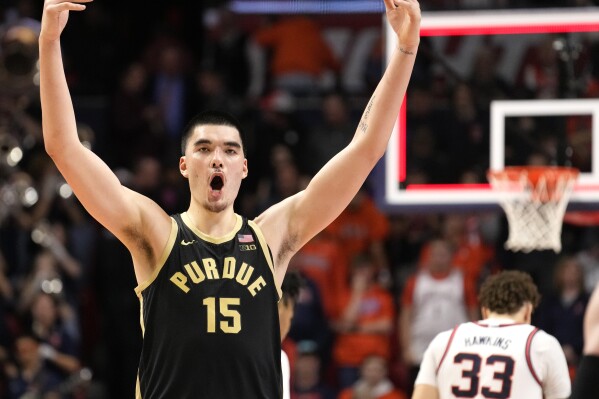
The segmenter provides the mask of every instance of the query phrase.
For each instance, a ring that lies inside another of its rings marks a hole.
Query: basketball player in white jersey
[[[530,324],[532,312],[539,302],[539,293],[529,274],[517,271],[506,271],[488,278],[480,289],[479,299],[484,320],[464,323],[437,335],[426,350],[416,382],[412,399],[452,399],[456,398],[493,399],[563,399],[570,397],[571,387],[566,360],[560,344],[555,338]]]

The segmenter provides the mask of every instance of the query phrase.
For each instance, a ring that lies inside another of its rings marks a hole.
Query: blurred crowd
[[[382,73],[384,55],[379,16],[239,16],[217,1],[155,3],[99,1],[72,19],[62,41],[66,71],[78,118],[80,139],[112,167],[123,184],[149,197],[171,213],[184,211],[189,202],[189,190],[178,170],[181,128],[192,115],[205,108],[225,109],[239,117],[244,125],[250,172],[236,202],[236,212],[250,217],[302,189],[317,170],[351,140],[363,107]],[[488,212],[385,214],[376,207],[369,180],[338,219],[303,248],[292,260],[289,268],[303,275],[303,284],[288,339],[283,345],[291,360],[293,398],[408,398],[424,350],[432,337],[462,321],[478,319],[477,289],[484,277],[500,269],[520,269],[531,273],[544,296],[533,322],[560,340],[574,376],[582,348],[582,320],[590,289],[599,281],[599,228],[564,225],[561,255],[546,250],[524,254],[505,251],[507,223],[502,213]],[[38,95],[36,57],[41,1],[17,0],[0,3],[0,399],[133,398],[141,339],[139,304],[133,290],[136,284],[129,254],[116,238],[89,217],[44,151]],[[530,42],[508,72],[503,69],[506,47],[489,39],[467,61],[451,59],[462,43],[423,38],[409,90],[407,183],[484,182],[489,163],[489,103],[491,99],[595,98],[599,90],[598,36],[592,34],[568,37],[547,35]],[[506,124],[506,165],[568,163],[584,171],[591,170],[591,119],[579,118],[510,118]],[[441,0],[423,3],[423,9],[461,9],[539,6],[536,2]],[[542,6],[593,6],[589,0],[542,1]],[[141,19],[139,7],[148,7]]]

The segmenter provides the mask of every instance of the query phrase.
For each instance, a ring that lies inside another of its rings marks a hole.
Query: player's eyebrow
[[[194,147],[205,144],[209,145],[213,144],[212,141],[204,138],[199,138],[201,139],[196,140],[193,145]],[[225,144],[224,145],[228,147],[232,147],[236,148],[241,149],[241,144],[235,141],[227,141],[223,143]]]
[[[241,145],[238,142],[234,141],[227,141],[229,142],[225,142],[224,145],[230,147],[234,147],[238,149],[241,149]]]
[[[207,139],[201,139],[203,138],[196,140],[193,144],[194,147],[205,144],[212,144],[212,142],[211,141]]]

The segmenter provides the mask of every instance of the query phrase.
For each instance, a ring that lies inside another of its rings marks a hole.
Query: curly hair
[[[283,304],[288,305],[289,301],[292,301],[292,304],[296,303],[299,296],[300,290],[304,282],[302,276],[298,272],[294,271],[288,271],[285,276],[281,287],[282,295],[281,300]]]
[[[481,306],[488,309],[492,312],[500,314],[513,314],[520,310],[525,303],[531,303],[535,309],[540,301],[540,295],[537,288],[530,275],[524,272],[518,271],[504,271],[497,274],[490,276],[481,286],[478,298]]]

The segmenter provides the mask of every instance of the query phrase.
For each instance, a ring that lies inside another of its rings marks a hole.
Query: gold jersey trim
[[[232,240],[237,232],[241,229],[242,225],[242,220],[241,215],[235,214],[236,222],[234,227],[231,232],[221,237],[215,237],[202,232],[198,229],[195,226],[186,211],[180,215],[186,226],[201,239],[207,242],[215,244],[220,244]]]
[[[275,273],[274,262],[268,249],[267,243],[265,238],[259,226],[255,222],[248,220],[248,224],[254,231],[259,241],[270,269],[273,275],[273,279],[277,290],[279,301],[282,297],[282,293],[281,289],[277,283],[276,277]]]
[[[142,399],[141,391],[140,390],[140,386],[139,375],[138,373],[136,380],[136,386],[135,399]]]
[[[145,325],[143,316],[144,310],[144,304],[143,297],[140,293],[138,296],[138,297],[140,304],[140,323],[142,334],[142,339],[145,335]]]
[[[171,231],[168,240],[156,265],[152,274],[149,279],[141,283],[135,288],[135,292],[140,299],[142,291],[146,289],[156,278],[164,265],[174,245],[177,235],[178,228],[175,220],[171,217]]]

